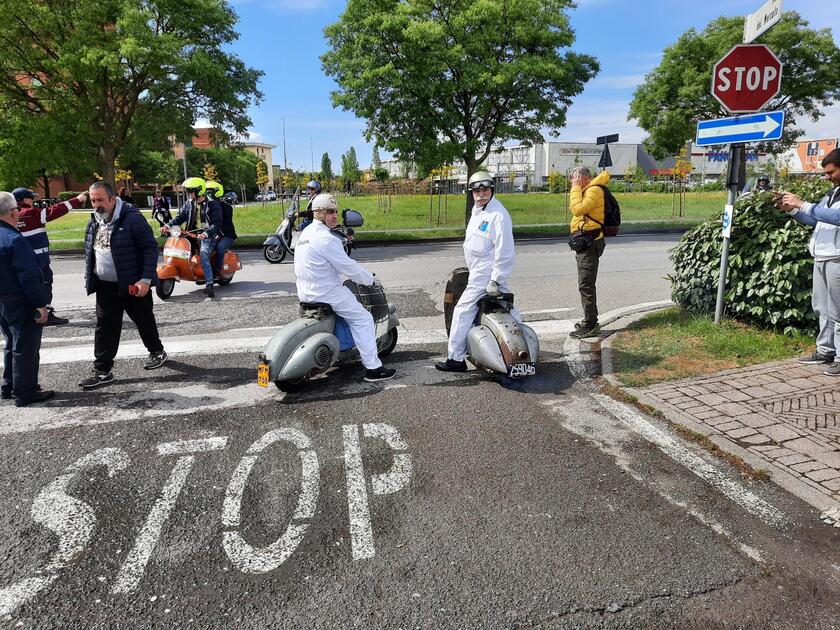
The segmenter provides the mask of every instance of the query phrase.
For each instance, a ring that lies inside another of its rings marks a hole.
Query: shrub
[[[729,264],[725,301],[726,315],[745,322],[790,333],[798,332],[813,334],[817,322],[811,308],[812,259],[807,246],[813,229],[789,218],[772,204],[772,192],[746,194],[736,202],[731,233]],[[715,312],[722,243],[721,230],[722,212],[687,232],[669,253],[674,265],[674,273],[668,277],[672,284],[672,299],[690,311],[705,313]],[[789,182],[787,189],[808,200],[817,200],[825,194],[828,184],[816,179]]]

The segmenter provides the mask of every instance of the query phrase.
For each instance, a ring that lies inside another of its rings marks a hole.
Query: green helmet
[[[197,177],[192,177],[185,179],[182,185],[186,193],[196,192],[198,197],[204,196],[206,193],[206,183],[204,179]]]
[[[221,199],[224,194],[224,189],[222,185],[218,182],[210,180],[211,181],[206,181],[206,189],[209,194],[215,199]]]

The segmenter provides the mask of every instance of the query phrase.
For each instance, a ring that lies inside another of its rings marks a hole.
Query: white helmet
[[[470,190],[474,190],[480,188],[494,188],[494,182],[492,177],[487,171],[476,171],[469,179],[467,188]]]
[[[312,211],[315,212],[330,210],[338,211],[338,205],[336,199],[330,194],[322,193],[314,197],[312,201]]]

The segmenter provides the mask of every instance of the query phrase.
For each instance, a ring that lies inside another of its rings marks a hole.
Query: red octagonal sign
[[[766,46],[761,44],[735,45],[714,67],[712,81],[712,95],[728,110],[734,114],[760,111],[768,101],[778,94],[781,84],[782,64],[772,51]]]

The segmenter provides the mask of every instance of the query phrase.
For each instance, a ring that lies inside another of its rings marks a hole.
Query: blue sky
[[[337,86],[323,73],[319,58],[327,49],[322,29],[337,20],[346,3],[338,0],[229,0],[241,19],[238,27],[241,37],[232,49],[248,64],[266,72],[260,86],[266,98],[252,112],[254,138],[279,146],[274,153],[274,164],[282,164],[282,125],[285,118],[287,159],[290,168],[310,170],[312,149],[316,171],[324,152],[329,152],[335,171],[339,171],[340,155],[354,145],[362,167],[369,166],[372,148],[363,138],[364,123],[351,113],[331,108],[330,93]],[[556,139],[568,141],[593,141],[598,134],[619,133],[623,142],[639,142],[645,137],[644,131],[625,119],[634,88],[661,59],[661,51],[691,26],[701,31],[710,20],[721,15],[744,15],[759,8],[763,0],[578,0],[578,7],[570,12],[571,23],[578,37],[573,49],[596,56],[601,64],[601,72],[586,88],[569,111],[567,126]],[[784,0],[783,9],[797,11],[815,28],[832,28],[835,41],[840,43],[840,3],[835,0]],[[840,104],[833,105],[818,123],[804,125],[808,138],[840,137]]]

